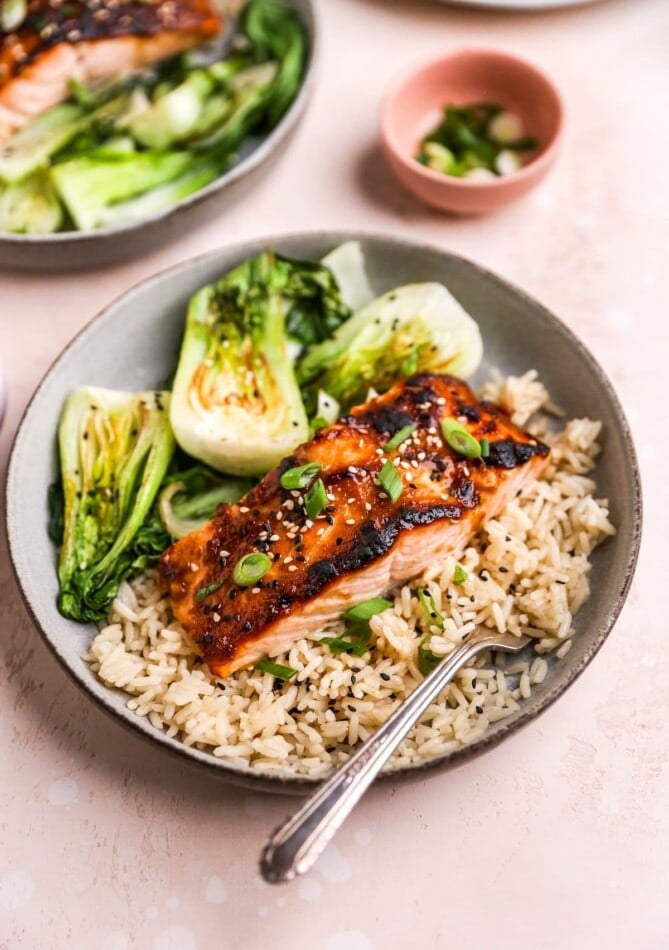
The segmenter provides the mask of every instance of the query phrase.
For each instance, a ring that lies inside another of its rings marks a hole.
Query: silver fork
[[[269,883],[287,882],[306,872],[315,862],[397,747],[413,727],[422,714],[464,663],[483,650],[492,649],[515,653],[529,644],[531,638],[497,633],[479,626],[421,682],[410,695],[363,745],[313,793],[299,809],[276,829],[263,849],[260,862],[261,876]]]

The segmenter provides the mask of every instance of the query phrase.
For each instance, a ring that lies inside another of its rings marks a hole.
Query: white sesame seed
[[[297,565],[292,564],[288,567],[288,571],[291,572],[296,572],[298,569]]]
[[[214,622],[219,623],[221,620],[221,616],[216,612],[215,611],[212,615]]]
[[[346,519],[345,524],[350,525],[355,525],[356,522],[354,518],[348,518],[350,519]]]
[[[241,513],[247,513],[249,512],[249,508],[245,506],[240,506],[239,510],[240,510]]]
[[[306,519],[305,523],[305,527],[308,529],[312,528],[314,523],[311,519]]]
[[[418,453],[417,458],[419,461],[423,461],[426,457],[426,452],[422,451]]]
[[[284,564],[290,564],[293,560],[292,556],[286,556],[288,557],[284,558]]]
[[[366,511],[370,511],[372,510],[372,506],[370,502],[366,502],[365,505],[365,507]]]
[[[199,569],[197,564],[193,562],[190,565],[190,567],[192,572],[197,572],[198,570]]]
[[[220,553],[220,556],[223,557],[228,557],[230,553],[230,552],[226,550],[222,550]]]
[[[283,517],[283,512],[279,511],[276,514],[276,519],[277,521],[281,521]]]
[[[335,500],[335,495],[331,493],[327,493],[327,499],[332,502],[336,501]]]
[[[251,591],[253,594],[257,594],[260,593],[261,589],[262,588],[257,587],[253,587]]]
[[[347,504],[354,504],[356,500],[354,497],[349,497],[347,500]]]
[[[279,540],[280,538],[281,537],[277,534],[272,534],[269,538],[269,539],[271,542],[275,542]]]

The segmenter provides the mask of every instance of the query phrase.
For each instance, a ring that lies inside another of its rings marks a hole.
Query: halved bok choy
[[[58,606],[63,615],[78,621],[98,621],[105,617],[123,579],[153,565],[169,541],[161,525],[149,517],[159,489],[174,454],[175,444],[168,417],[170,393],[154,391],[130,393],[86,386],[73,392],[66,401],[59,425],[58,436],[62,481],[62,512],[52,509],[52,535],[61,533],[58,566],[59,587]]]
[[[291,261],[268,251],[246,261],[215,283],[202,288],[190,301],[180,356],[174,383],[170,417],[176,439],[184,451],[221,472],[238,476],[263,475],[310,436],[309,424],[294,371],[293,359],[305,344],[325,340],[350,313],[339,294],[337,284],[329,270],[318,264]]]
[[[397,379],[423,371],[446,373],[466,378],[479,366],[483,350],[479,327],[445,286],[435,281],[401,286],[366,304],[336,330],[332,337],[310,348],[298,364],[297,375],[309,410],[315,405],[319,391],[324,391],[346,411],[352,406],[365,401],[370,387],[378,391],[386,391]]]

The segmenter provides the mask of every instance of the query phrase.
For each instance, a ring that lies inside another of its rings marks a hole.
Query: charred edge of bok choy
[[[190,301],[180,356],[174,383],[170,417],[176,439],[184,451],[217,470],[238,476],[263,475],[311,435],[292,361],[305,343],[326,338],[351,313],[342,300],[332,272],[321,265],[288,260],[269,251],[244,262],[216,283],[202,288]]]
[[[60,230],[90,230],[134,221],[165,210],[211,183],[239,159],[239,149],[250,136],[274,129],[298,93],[308,53],[304,31],[296,12],[272,0],[250,0],[241,14],[235,51],[226,59],[202,66],[200,53],[186,54],[123,82],[89,90],[73,80],[71,99],[40,114],[0,144],[0,231],[47,234]]]

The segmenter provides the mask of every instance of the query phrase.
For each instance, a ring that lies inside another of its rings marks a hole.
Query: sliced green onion
[[[368,646],[367,642],[353,641],[343,637],[327,637],[320,640],[319,642],[327,645],[333,654],[344,653],[350,653],[359,657],[363,656],[368,650]]]
[[[328,501],[325,486],[321,478],[319,478],[306,493],[304,502],[307,513],[310,519],[314,520],[327,505]]]
[[[391,460],[387,460],[384,464],[379,474],[379,483],[386,492],[393,503],[397,501],[403,492],[405,487],[403,482]]]
[[[490,454],[490,441],[486,438],[480,439],[481,458],[488,458]]]
[[[417,596],[422,608],[431,624],[439,626],[443,628],[444,620],[444,616],[438,611],[433,597],[427,588],[418,588],[417,592]]]
[[[411,423],[398,430],[384,446],[384,452],[388,453],[393,451],[399,447],[417,427]]]
[[[436,667],[443,658],[436,655],[430,650],[428,645],[431,636],[428,634],[421,639],[417,653],[417,664],[421,673],[426,677]]]
[[[468,578],[468,573],[462,565],[456,564],[454,571],[453,580],[455,584],[461,584],[465,582]]]
[[[275,663],[269,660],[263,660],[256,664],[255,669],[261,672],[270,674],[276,678],[283,680],[291,680],[299,671],[291,667]]]
[[[223,581],[215,583],[202,587],[198,590],[195,595],[195,599],[198,603],[216,591],[223,586]]]
[[[455,419],[447,418],[442,421],[441,426],[444,437],[449,445],[453,450],[466,457],[471,458],[477,458],[481,456],[481,447],[479,442],[468,432],[466,428]]]
[[[280,479],[281,487],[291,490],[298,490],[308,487],[322,469],[322,464],[313,461],[302,466],[292,468],[283,473]]]
[[[264,576],[269,570],[272,564],[270,557],[266,553],[254,552],[246,555],[239,560],[236,564],[233,571],[233,579],[236,584],[243,587],[252,586]]]
[[[316,416],[311,423],[311,429],[314,434],[323,428],[324,428],[331,424],[324,417],[320,416]]]
[[[392,602],[383,598],[375,597],[360,603],[349,609],[343,613],[344,619],[359,622],[366,622],[374,616],[384,611],[392,606]]]

